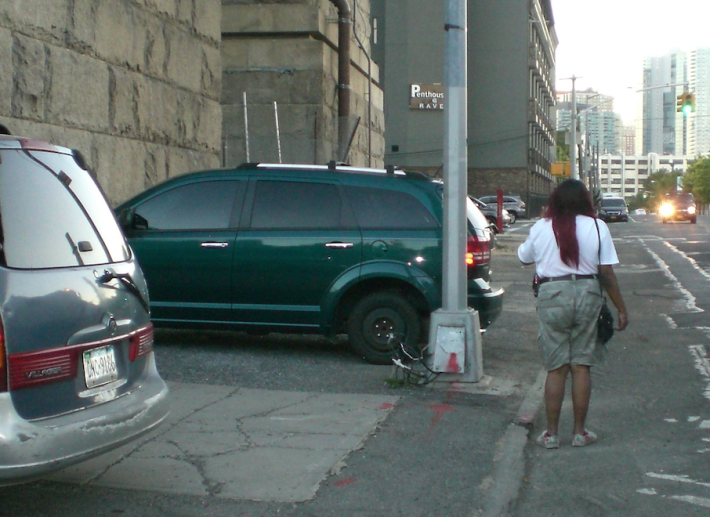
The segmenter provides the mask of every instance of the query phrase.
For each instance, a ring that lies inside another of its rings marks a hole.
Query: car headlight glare
[[[688,214],[695,214],[696,212],[696,207],[694,206],[689,206],[688,209]]]
[[[674,208],[672,204],[668,203],[663,203],[665,204],[662,204],[659,211],[661,216],[667,217],[668,216],[672,215],[674,211]]]

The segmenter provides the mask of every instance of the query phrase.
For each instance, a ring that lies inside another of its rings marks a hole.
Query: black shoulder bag
[[[601,240],[598,225],[596,219],[594,220],[599,240],[598,259],[598,274],[599,286],[603,301],[601,309],[598,318],[598,335],[597,339],[601,344],[605,344],[613,337],[614,331],[614,319],[611,311],[608,305],[603,291],[601,277]]]

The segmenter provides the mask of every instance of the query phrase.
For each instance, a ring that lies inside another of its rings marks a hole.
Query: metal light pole
[[[483,375],[480,324],[477,312],[467,307],[467,282],[465,262],[468,226],[466,210],[467,194],[467,6],[466,0],[446,0],[444,77],[445,93],[444,175],[443,224],[443,307],[431,314],[428,363],[433,371],[441,372],[438,381],[479,382]]]

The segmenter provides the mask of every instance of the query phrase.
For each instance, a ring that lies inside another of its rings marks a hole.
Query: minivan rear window
[[[20,269],[37,269],[107,264],[127,260],[130,256],[129,249],[103,194],[92,177],[78,166],[71,155],[42,151],[5,150],[0,165],[0,216],[2,220],[2,248],[5,266]]]

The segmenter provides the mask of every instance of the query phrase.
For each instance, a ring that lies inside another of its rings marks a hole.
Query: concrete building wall
[[[224,162],[229,167],[247,161],[302,163],[324,163],[337,157],[338,135],[338,11],[329,0],[294,0],[260,3],[253,0],[223,0],[222,47],[223,62]],[[371,37],[369,0],[358,0],[353,7],[353,36],[351,40],[351,108],[350,127],[356,127],[348,161],[354,165],[382,166],[384,154],[384,128],[383,95],[379,83],[379,69],[369,58]],[[364,45],[360,49],[355,33]]]
[[[220,31],[220,0],[164,0],[149,2],[134,0],[3,0],[0,4],[0,106],[0,121],[14,134],[51,141],[57,144],[82,150],[112,204],[117,203],[164,179],[190,170],[211,167],[219,164],[221,120],[219,97],[221,86]]]

